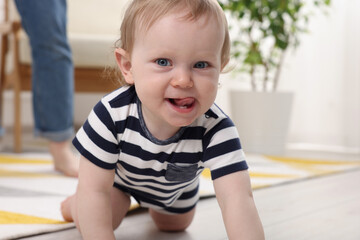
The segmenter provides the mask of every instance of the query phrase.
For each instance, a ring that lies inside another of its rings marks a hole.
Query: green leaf
[[[307,8],[310,3],[317,8],[323,10],[331,4],[331,0],[221,0],[219,2],[224,11],[230,13],[231,19],[229,23],[232,30],[236,30],[241,33],[239,36],[232,36],[232,53],[234,58],[239,61],[239,67],[249,74],[253,74],[253,71],[261,71],[264,67],[274,72],[279,66],[279,57],[290,47],[297,47],[300,43],[299,36],[304,33],[308,32],[308,25],[311,16],[308,12]],[[273,76],[273,72],[268,75]],[[264,66],[262,67],[255,67],[256,66]]]

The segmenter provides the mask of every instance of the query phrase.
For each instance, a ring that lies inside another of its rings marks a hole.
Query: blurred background
[[[357,12],[360,7],[360,0],[332,0],[327,15],[317,13],[312,15],[308,25],[309,33],[300,35],[300,46],[295,50],[291,49],[287,52],[280,78],[278,91],[290,91],[294,93],[294,97],[286,143],[286,150],[295,150],[347,154],[360,156],[360,29],[360,16]],[[113,44],[118,38],[122,12],[127,0],[85,0],[72,0],[68,2],[69,12],[69,36],[82,36],[85,42],[87,38],[96,45],[96,41],[106,41],[104,52],[106,60],[105,66],[113,63],[112,54]],[[249,90],[249,84],[243,81],[234,80],[232,73],[222,74],[218,96],[216,102],[228,115],[233,116],[229,91],[234,88]],[[95,104],[105,93],[76,93],[75,102],[75,123],[78,127],[84,122],[89,112]],[[4,89],[2,117],[7,134],[11,134],[14,121],[13,93],[12,88]],[[21,92],[21,106],[23,132],[31,132],[33,124],[32,115],[31,92]],[[10,13],[10,18],[16,18],[17,14],[13,9]],[[97,58],[96,56],[84,57],[85,58]]]

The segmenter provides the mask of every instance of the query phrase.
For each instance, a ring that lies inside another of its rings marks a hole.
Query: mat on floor
[[[25,154],[0,154],[0,239],[9,239],[16,238],[60,230],[74,227],[73,223],[68,223],[63,221],[60,211],[60,204],[64,199],[75,191],[77,180],[73,178],[64,177],[53,170],[52,163],[48,154],[30,153]],[[333,173],[355,168],[360,167],[360,161],[347,161],[319,160],[288,158],[276,157],[257,155],[247,155],[247,161],[249,165],[252,185],[253,189],[261,188],[315,176]],[[202,197],[214,196],[214,192],[210,178],[210,173],[206,169],[201,176],[200,192]]]

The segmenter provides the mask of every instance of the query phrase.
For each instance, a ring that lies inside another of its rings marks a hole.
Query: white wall
[[[356,11],[360,8],[360,1],[356,0],[332,0],[332,7],[328,16],[316,15],[310,20],[310,34],[303,36],[300,45],[295,54],[289,55],[287,65],[282,76],[283,87],[294,88],[296,95],[289,140],[290,142],[312,144],[320,147],[359,151],[360,145],[360,74],[359,70],[360,64],[360,53],[358,45],[360,41],[360,30],[359,26],[360,18]]]
[[[344,50],[345,59],[344,64],[344,86],[343,93],[344,99],[342,112],[344,121],[342,123],[344,143],[345,146],[355,148],[359,153],[360,145],[360,45],[360,17],[358,13],[360,6],[360,1],[356,0],[348,0],[346,17],[346,22],[347,30],[345,34],[345,38],[346,40]]]

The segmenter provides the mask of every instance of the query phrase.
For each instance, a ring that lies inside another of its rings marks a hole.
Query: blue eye
[[[170,61],[166,59],[162,58],[161,59],[157,59],[156,62],[158,65],[163,66],[170,66]]]
[[[209,64],[206,62],[197,62],[194,66],[194,68],[204,68],[208,67]]]

